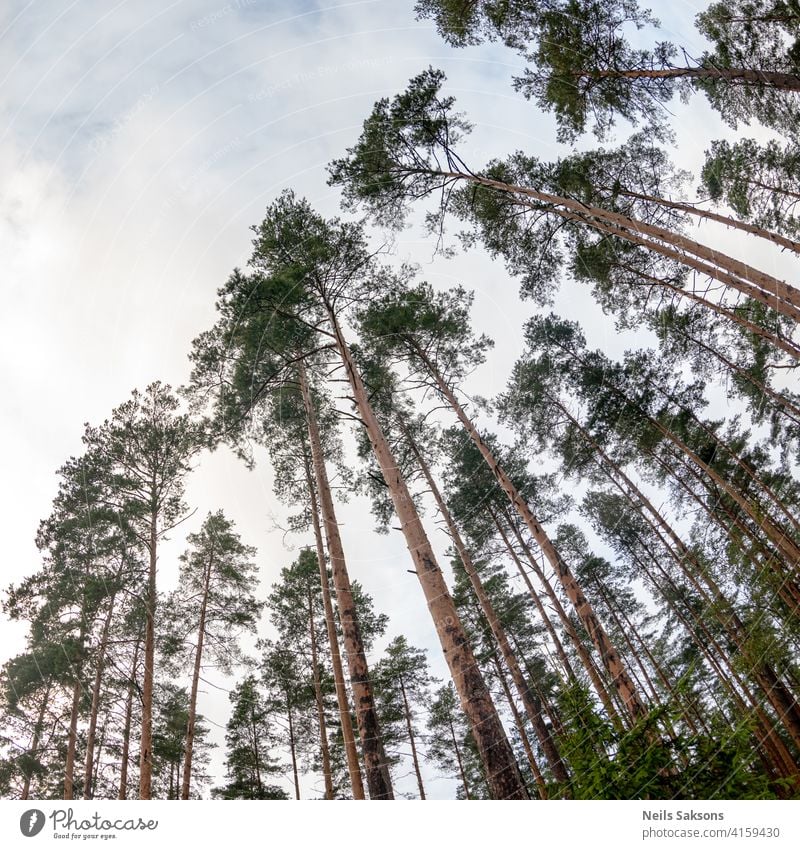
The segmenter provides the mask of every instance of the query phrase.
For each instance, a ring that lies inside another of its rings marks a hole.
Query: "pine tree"
[[[185,655],[192,668],[192,676],[188,707],[185,752],[182,771],[180,798],[190,799],[195,722],[200,679],[204,664],[210,661],[216,668],[228,673],[242,660],[239,642],[242,633],[255,631],[261,607],[255,596],[257,585],[256,567],[252,560],[256,552],[254,548],[243,544],[232,523],[220,510],[207,516],[198,532],[187,537],[189,548],[181,557],[179,588],[169,599],[169,616],[174,622],[171,648],[179,655]]]
[[[397,464],[371,405],[341,325],[346,304],[354,301],[372,278],[369,257],[360,227],[334,222],[330,224],[314,214],[305,202],[297,202],[291,193],[285,193],[273,206],[259,229],[255,255],[259,266],[274,273],[305,281],[303,295],[307,300],[302,322],[322,327],[344,368],[359,416],[365,426],[384,478],[388,486],[433,617],[465,711],[470,717],[481,756],[485,761],[490,784],[498,798],[524,798],[525,791],[494,707],[479,673],[475,669],[468,646],[461,638],[457,615],[405,481],[396,474]]]
[[[458,143],[471,128],[463,117],[453,111],[454,99],[438,95],[445,75],[431,68],[411,80],[407,90],[390,101],[387,97],[377,102],[356,145],[348,150],[348,155],[329,164],[330,184],[342,186],[346,208],[364,207],[380,223],[401,226],[411,201],[439,193],[439,207],[428,215],[429,228],[439,232],[449,211],[474,224],[468,240],[480,237],[491,254],[508,254],[511,266],[521,268],[527,277],[522,286],[533,296],[546,301],[562,263],[560,247],[565,233],[567,241],[586,231],[608,235],[721,282],[727,291],[741,293],[796,321],[800,318],[800,292],[784,281],[699,242],[676,230],[650,223],[603,206],[588,204],[559,191],[547,166],[520,152],[503,161],[492,161],[480,172],[469,166],[458,153]],[[518,226],[521,216],[525,216],[525,227]]]
[[[408,744],[420,799],[426,798],[421,768],[421,761],[418,749],[421,739],[414,707],[427,704],[430,698],[430,688],[435,683],[429,672],[425,651],[411,646],[403,636],[398,636],[389,643],[382,658],[374,668],[374,672],[379,708],[387,741],[395,746]]]
[[[98,428],[87,427],[84,440],[88,447],[102,456],[111,468],[111,478],[116,494],[116,506],[148,557],[147,586],[145,592],[146,620],[143,655],[142,716],[139,795],[143,800],[151,797],[153,692],[155,677],[155,628],[157,597],[157,568],[159,540],[185,516],[186,508],[182,500],[184,481],[190,470],[190,459],[203,445],[202,431],[187,415],[177,414],[178,402],[168,386],[154,382],[142,393],[134,391],[132,398],[113,411],[110,419]]]
[[[659,26],[656,18],[629,0],[531,0],[511,4],[498,2],[460,3],[455,0],[418,0],[417,16],[433,18],[443,39],[456,46],[498,39],[522,55],[528,65],[513,86],[544,110],[556,113],[560,140],[571,140],[591,127],[599,137],[608,136],[618,117],[636,124],[642,122],[657,132],[665,132],[665,107],[677,92],[684,96],[699,89],[732,127],[755,120],[791,135],[798,125],[798,110],[794,95],[800,88],[798,37],[800,33],[800,9],[794,0],[735,0],[714,4],[697,16],[698,31],[711,43],[713,50],[698,57],[667,41],[656,41],[650,50],[634,46],[625,32]]]
[[[270,710],[259,690],[258,683],[254,676],[248,676],[231,691],[230,698],[233,707],[231,716],[227,724],[226,742],[227,746],[226,765],[228,783],[212,791],[213,797],[223,799],[287,799],[287,795],[280,787],[268,783],[270,778],[279,774],[280,768],[271,754],[271,748],[275,741]]]

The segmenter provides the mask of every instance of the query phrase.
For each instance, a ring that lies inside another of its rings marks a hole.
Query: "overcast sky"
[[[508,83],[521,64],[513,53],[496,45],[457,51],[446,47],[428,22],[415,22],[411,0],[370,0],[339,4],[245,0],[197,2],[5,2],[0,17],[0,174],[3,309],[0,313],[0,453],[2,459],[3,585],[17,581],[39,566],[33,535],[57,488],[55,469],[80,450],[83,422],[101,422],[133,389],[158,379],[178,386],[187,380],[190,340],[213,323],[215,293],[233,267],[247,262],[252,226],[283,187],[292,187],[326,215],[338,213],[338,194],[326,186],[325,164],[354,142],[375,99],[403,90],[408,79],[429,64],[447,70],[448,87],[477,129],[465,146],[465,159],[474,164],[519,148],[548,158],[558,155],[553,121],[515,94]],[[183,533],[196,529],[207,511],[223,507],[247,543],[257,545],[264,590],[294,557],[279,529],[287,513],[273,498],[265,456],[251,473],[223,450],[202,460],[188,487],[188,500],[199,512],[161,553],[159,588],[172,589]],[[460,282],[476,290],[476,327],[498,341],[490,361],[471,379],[470,390],[490,396],[501,388],[519,351],[520,327],[534,307],[518,304],[516,283],[482,253],[435,262],[419,228],[411,228],[398,240],[398,257],[415,259],[438,287]],[[350,569],[391,618],[388,637],[404,632],[412,643],[426,647],[439,676],[446,674],[438,644],[400,536],[376,537],[363,500],[354,499],[340,510]],[[676,105],[679,162],[696,169],[709,139],[732,135],[696,97],[688,108]],[[663,36],[697,49],[691,20],[704,3],[675,2]],[[617,355],[625,346],[610,322],[592,321],[589,341]],[[25,626],[1,621],[0,663],[22,648]],[[229,705],[223,692],[202,693],[200,711],[224,726]],[[587,315],[587,294],[572,289],[560,297],[556,308],[573,316]],[[430,785],[432,797],[453,793],[447,781]],[[224,743],[213,757],[219,782]],[[432,531],[440,551],[446,546],[442,532]],[[309,544],[310,538],[294,537],[291,545]]]

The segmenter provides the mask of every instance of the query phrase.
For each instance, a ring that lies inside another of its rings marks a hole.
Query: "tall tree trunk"
[[[401,421],[400,426],[429,487],[470,582],[483,614],[501,651],[543,752],[556,780],[562,783],[568,782],[569,775],[559,753],[558,748],[542,716],[541,705],[537,697],[533,694],[512,650],[505,630],[496,613],[467,547],[427,464],[407,428]]]
[[[797,574],[800,561],[800,546],[769,516],[764,513],[759,506],[753,504],[706,462],[687,444],[660,421],[641,408],[635,400],[630,398],[626,392],[607,380],[606,385],[624,402],[633,406],[637,413],[647,422],[666,440],[678,449],[720,489],[733,500],[742,511],[757,527],[761,527],[769,539],[784,556],[793,571]],[[581,363],[586,362],[566,348],[561,348]],[[724,447],[724,443],[715,437],[715,443]],[[705,426],[699,425],[706,432]],[[695,423],[700,422],[694,417]],[[777,500],[773,494],[772,500]]]
[[[144,657],[144,672],[142,694],[142,720],[141,724],[139,797],[142,801],[151,798],[152,766],[152,722],[154,679],[155,645],[156,579],[157,557],[157,511],[151,515],[150,532],[148,580],[147,588]],[[153,487],[153,500],[155,504],[156,492],[154,482]]]
[[[414,769],[418,785],[419,792],[421,801],[426,799],[425,791],[417,752],[415,739],[412,725],[411,714],[406,692],[402,677],[401,675],[398,681],[400,687],[404,708],[404,716],[411,749],[412,759]]]
[[[387,766],[383,756],[379,724],[374,702],[368,667],[363,645],[332,496],[330,489],[315,409],[304,365],[300,363],[298,370],[306,416],[311,455],[327,542],[350,676],[355,703],[357,723],[361,737],[367,783],[370,799],[394,799]]]
[[[701,208],[691,203],[671,201],[665,198],[658,197],[632,191],[623,188],[618,191],[619,195],[633,199],[653,203],[666,208],[688,213],[694,216],[746,232],[773,243],[782,248],[788,249],[796,253],[800,253],[800,243],[774,232],[725,215]],[[610,191],[614,190],[609,187],[602,187]]]
[[[774,505],[796,531],[800,531],[800,522],[786,507],[782,499],[765,483],[754,469],[721,437],[710,427],[689,409],[681,407],[690,421],[694,423],[700,431],[713,442],[715,455],[721,449],[733,462]],[[646,384],[671,403],[680,406],[680,402],[676,400],[672,394],[650,379],[645,378]],[[797,549],[798,553],[798,560],[800,560],[800,549]],[[764,516],[764,521],[773,521]]]
[[[329,587],[319,514],[319,506],[308,457],[304,456],[305,471],[311,507],[311,514],[316,546],[327,633],[342,734],[352,793],[354,800],[363,800],[365,796],[357,749],[352,728],[350,708],[341,659],[333,609]]]
[[[507,524],[514,534],[527,559],[545,590],[554,610],[558,616],[597,694],[605,709],[609,719],[619,731],[625,730],[622,721],[606,687],[593,662],[590,654],[555,592],[530,549],[525,543],[513,519],[505,508],[503,511]],[[537,595],[527,573],[497,516],[491,508],[487,509],[502,539],[523,578],[532,598]]]
[[[732,605],[712,577],[647,497],[591,436],[558,398],[548,394],[549,398],[566,417],[596,454],[597,461],[603,471],[634,507],[640,511],[661,543],[669,553],[681,571],[712,610],[716,610],[716,617],[735,645],[742,651],[746,650],[747,630]],[[767,696],[789,732],[796,739],[800,730],[800,713],[794,699],[782,682],[763,658],[757,658],[751,665],[756,681]],[[708,587],[710,594],[706,590],[702,584]]]
[[[90,783],[90,798],[94,798],[96,793],[96,788],[98,779],[103,748],[105,740],[106,728],[105,720],[100,730],[99,740],[97,744],[96,755],[94,758],[94,767]]]
[[[616,267],[634,274],[642,280],[667,289],[676,295],[701,305],[722,316],[755,336],[766,340],[795,359],[800,359],[800,347],[791,341],[743,317],[735,307],[727,308],[723,305],[712,301],[692,290],[684,289],[667,279],[648,274],[625,263],[615,262]],[[611,235],[619,235],[610,227],[608,231]]]
[[[250,726],[250,730],[252,734],[252,742],[253,750],[256,784],[260,799],[263,794],[263,786],[261,774],[261,770],[259,744],[259,738],[255,716],[255,712],[251,703]]]
[[[74,798],[74,769],[76,756],[77,738],[77,724],[81,691],[81,684],[79,680],[76,680],[73,685],[73,689],[68,736],[68,745],[65,768],[64,789],[64,800],[70,800]]]
[[[200,675],[205,636],[205,627],[213,564],[213,556],[210,556],[205,571],[203,586],[203,595],[201,603],[192,681],[188,709],[188,715],[181,794],[181,799],[188,800],[190,795],[191,774],[196,717],[196,710]]]
[[[74,800],[74,777],[77,743],[77,728],[80,700],[82,689],[81,677],[82,673],[82,661],[78,661],[73,666],[75,677],[73,688],[68,735],[68,744],[65,767],[64,784],[64,800]],[[82,652],[86,634],[85,622],[82,622],[79,634],[79,643]]]
[[[93,684],[91,710],[89,727],[87,733],[83,799],[92,799],[92,781],[95,740],[102,682],[106,652],[107,652],[109,631],[114,609],[115,595],[112,595],[109,602],[109,608],[104,623],[99,646],[96,664],[95,677]]]
[[[800,347],[791,341],[745,318],[734,308],[727,308],[723,305],[707,299],[693,290],[684,289],[662,278],[646,275],[640,273],[641,277],[669,290],[678,296],[699,304],[722,316],[757,337],[765,340],[795,359],[800,359]],[[628,268],[623,264],[618,264],[623,268]]]
[[[465,799],[469,800],[472,798],[470,794],[469,788],[463,764],[460,748],[458,744],[452,722],[449,722],[449,727],[456,757],[460,776],[465,795]]]
[[[32,766],[37,757],[44,723],[44,718],[49,699],[52,683],[48,680],[41,702],[40,708],[34,728],[32,739],[28,754],[31,762],[30,767],[26,769],[20,799],[25,800],[29,799],[32,774]]]
[[[528,794],[489,691],[478,667],[466,634],[405,481],[368,399],[365,388],[333,310],[329,309],[330,323],[360,417],[364,424],[372,449],[390,493],[410,553],[416,565],[416,572],[426,598],[463,709],[473,732],[492,796],[498,799],[528,798]]]
[[[291,705],[291,697],[287,691],[286,697],[288,720],[288,724],[290,747],[290,752],[296,801],[301,799],[298,768],[297,764],[296,747],[293,722],[293,713]]]
[[[317,712],[320,740],[320,748],[325,789],[325,798],[329,800],[333,799],[334,794],[329,750],[322,692],[317,655],[317,641],[313,613],[313,599],[310,584],[308,590],[309,622],[309,628],[311,648],[312,674]]]
[[[680,609],[675,601],[665,596],[670,607],[681,622],[692,640],[706,658],[720,681],[730,694],[743,716],[748,713],[748,703],[753,709],[758,719],[758,737],[776,753],[776,762],[782,775],[789,777],[800,774],[797,762],[789,753],[779,736],[774,731],[772,722],[768,720],[755,696],[736,670],[729,656],[703,622],[690,607],[688,617]],[[663,581],[678,590],[671,578],[655,556],[650,556],[661,577],[657,579],[638,555],[632,552],[632,558],[657,590]]]
[[[576,578],[553,544],[535,516],[491,451],[441,375],[423,350],[417,347],[416,354],[427,368],[439,391],[448,402],[467,433],[479,451],[514,508],[525,523],[533,538],[553,568],[597,650],[606,669],[632,718],[637,719],[645,713],[643,705],[631,681],[619,655],[595,614]]]
[[[656,69],[648,68],[622,69],[588,69],[571,73],[570,76],[589,79],[668,79],[687,78],[708,81],[723,81],[731,84],[754,85],[770,87],[788,91],[800,91],[800,76],[792,73],[748,68],[698,67]]]
[[[130,740],[132,720],[132,711],[139,652],[141,638],[137,635],[134,652],[125,711],[125,721],[123,733],[123,742],[120,767],[120,779],[118,795],[118,799],[123,800],[127,799],[128,770],[130,751]]]
[[[780,567],[783,563],[783,555],[768,546],[765,540],[757,533],[758,525],[754,527],[745,521],[746,517],[734,512],[721,499],[712,482],[679,450],[667,453],[675,465],[671,465],[652,448],[647,455],[670,477],[676,481],[679,486],[709,519],[738,544],[742,553],[752,561],[759,571],[767,572],[779,580],[778,594],[793,615],[800,611],[800,586],[784,575]],[[682,469],[702,490],[708,497],[709,504],[694,490],[688,481],[678,473]],[[752,544],[749,549],[742,548],[743,540],[750,540]]]
[[[583,224],[603,232],[609,232],[630,243],[643,246],[656,253],[677,261],[683,265],[707,274],[722,283],[796,320],[800,320],[800,291],[780,280],[680,234],[609,210],[531,188],[511,184],[464,172],[442,171],[441,176],[449,180],[463,180],[516,196],[521,206],[532,205],[525,198],[533,198],[536,207],[542,203],[550,206],[553,213],[567,220]]]
[[[510,709],[532,773],[537,786],[538,795],[542,799],[547,799],[549,796],[546,783],[539,767],[526,731],[523,719],[514,701],[512,693],[498,657],[496,653],[491,656],[508,705]]]
[[[497,516],[491,508],[486,509],[500,535],[506,550],[514,563],[528,590],[529,595],[535,605],[541,620],[554,644],[557,655],[569,681],[577,681],[577,677],[556,629],[516,551],[513,547]],[[574,647],[578,650],[579,639],[573,639],[574,630],[565,613],[562,617],[563,608],[555,595],[549,582],[536,572],[551,601],[555,598],[554,608],[573,642]],[[583,662],[583,656],[579,653],[580,658]]]
[[[770,398],[776,408],[796,426],[800,426],[800,408],[731,360],[724,356],[721,352],[689,334],[685,329],[680,329],[679,334],[695,345],[707,354],[711,355],[738,377],[748,382],[760,392]]]

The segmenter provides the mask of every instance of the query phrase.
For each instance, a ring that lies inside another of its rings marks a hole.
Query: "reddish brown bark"
[[[318,503],[308,458],[304,457],[305,471],[311,506],[311,515],[315,539],[327,633],[331,656],[331,661],[344,746],[353,798],[362,801],[365,797],[358,755],[351,723],[351,716],[341,659],[332,603],[329,589],[325,555],[320,524]]]
[[[666,79],[685,78],[709,80],[718,80],[734,84],[768,86],[789,91],[800,91],[800,76],[793,73],[743,68],[703,67],[682,67],[684,68],[640,69],[596,69],[577,71],[570,75],[578,78],[597,79],[611,78],[624,79]]]
[[[641,245],[655,252],[702,272],[796,320],[800,320],[800,290],[747,264],[712,249],[685,236],[625,215],[531,188],[514,185],[464,172],[442,172],[442,176],[451,180],[465,180],[522,198],[528,197],[550,206],[553,212],[566,220],[578,222],[599,230],[612,233],[629,242]]]
[[[618,190],[621,196],[653,203],[666,208],[673,209],[738,230],[751,234],[796,253],[800,253],[800,243],[790,239],[782,235],[735,218],[701,208],[693,204],[683,202],[671,201],[667,199],[624,189]]]
[[[501,466],[456,398],[453,392],[424,351],[417,347],[416,352],[420,360],[424,363],[442,396],[446,399],[512,505],[524,522],[532,536],[554,570],[574,608],[596,648],[602,661],[631,717],[635,720],[644,714],[644,708],[619,655],[596,616],[592,607],[568,565],[561,556],[525,501]]]
[[[366,657],[361,636],[341,539],[327,475],[315,410],[304,366],[300,363],[298,370],[306,416],[311,458],[333,576],[334,586],[355,703],[357,724],[360,733],[368,790],[371,799],[394,799],[387,766],[383,755],[381,737]]]
[[[329,321],[360,418],[364,424],[372,449],[390,493],[410,553],[416,565],[416,572],[426,598],[460,701],[473,733],[492,797],[499,799],[525,799],[528,794],[488,689],[477,665],[462,624],[405,481],[368,399],[365,388],[333,311],[329,309]]]
[[[569,775],[559,753],[558,748],[542,716],[541,705],[533,693],[510,646],[506,633],[485,590],[475,565],[427,463],[422,456],[409,432],[401,423],[407,441],[423,474],[447,528],[482,611],[488,623],[521,698],[527,715],[536,733],[539,743],[556,780],[565,783],[569,780]]]

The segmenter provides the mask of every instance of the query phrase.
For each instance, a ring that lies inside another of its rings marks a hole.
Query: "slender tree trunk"
[[[310,584],[308,590],[309,622],[309,628],[311,647],[312,673],[319,728],[322,768],[325,786],[325,798],[329,800],[333,799],[334,794],[324,709],[317,654],[317,641],[313,613],[313,599]]]
[[[363,422],[376,459],[388,488],[424,593],[462,706],[473,732],[492,796],[498,799],[528,798],[528,794],[489,691],[477,665],[466,634],[409,491],[370,403],[364,386],[333,311],[329,309],[330,323],[360,417]]]
[[[688,213],[697,217],[719,223],[725,226],[743,231],[773,243],[782,248],[787,249],[800,254],[800,243],[774,232],[725,215],[701,208],[693,204],[673,201],[663,198],[635,192],[622,188],[619,192],[621,196],[653,203],[666,208]]]
[[[126,705],[123,735],[123,743],[120,767],[120,780],[118,796],[119,800],[125,800],[127,796],[128,770],[130,747],[130,736],[131,732],[133,699],[134,694],[140,644],[140,637],[137,637],[135,645]]]
[[[87,733],[83,799],[92,799],[92,781],[95,740],[101,688],[110,627],[114,609],[115,598],[113,594],[109,602],[109,607],[103,627],[97,656],[95,676],[92,692],[92,700],[89,727]]]
[[[800,193],[792,191],[784,186],[778,186],[767,184],[759,180],[751,179],[745,177],[744,181],[750,184],[773,194],[782,194],[788,197],[795,199],[795,201],[800,201]],[[789,207],[794,207],[796,203],[791,203]]]
[[[382,755],[381,737],[366,657],[363,645],[332,496],[330,489],[315,409],[305,369],[302,362],[298,369],[306,415],[311,455],[327,542],[346,653],[356,708],[357,723],[361,737],[367,783],[371,799],[394,799],[387,766]]]
[[[455,734],[454,728],[452,722],[449,722],[449,727],[456,757],[460,776],[465,795],[465,799],[469,800],[472,798],[469,791],[469,787],[466,776],[459,746]]]
[[[37,757],[44,723],[44,718],[52,686],[51,681],[48,680],[42,699],[36,722],[34,728],[32,739],[28,754],[31,762],[35,761]],[[21,801],[29,799],[32,774],[32,768],[26,768],[23,786],[20,797]]]
[[[668,455],[677,465],[672,466],[652,448],[647,454],[668,476],[675,480],[680,487],[705,515],[725,533],[736,542],[743,554],[758,566],[761,557],[759,571],[768,572],[779,580],[778,593],[793,616],[800,610],[800,586],[784,576],[782,571],[779,567],[783,562],[781,554],[768,547],[753,527],[747,524],[741,514],[734,513],[719,497],[719,493],[702,473],[679,450]],[[708,497],[710,504],[706,502],[679,473],[680,468],[700,486],[702,490]],[[750,540],[751,544],[749,550],[742,547],[743,540]]]
[[[529,595],[534,602],[540,617],[553,642],[561,664],[569,681],[578,681],[563,644],[548,613],[531,581],[529,576],[493,510],[486,508],[495,526],[499,533],[505,548],[514,563],[528,590]],[[573,638],[574,631],[550,585],[543,574],[537,571],[537,575],[548,594],[553,606],[580,656],[584,660],[577,645],[583,643],[577,637]]]
[[[81,677],[82,673],[82,664],[79,662],[74,665],[75,679],[73,687],[68,736],[68,744],[65,768],[64,787],[64,800],[74,800],[74,777],[77,743],[77,728],[80,700],[82,689]],[[84,625],[82,623],[79,636],[79,643],[82,648],[86,634]]]
[[[645,281],[657,286],[665,288],[679,296],[700,304],[736,324],[755,336],[766,340],[795,359],[800,359],[800,347],[774,332],[769,331],[757,324],[748,320],[741,315],[741,311],[733,311],[718,303],[707,299],[693,290],[684,289],[666,279],[647,274],[624,263],[617,262],[616,266],[635,275]],[[603,231],[613,235],[620,235],[612,228]]]
[[[557,782],[568,783],[569,775],[559,753],[558,748],[542,716],[540,701],[532,692],[512,650],[505,630],[496,613],[465,543],[427,464],[407,428],[401,421],[400,426],[429,487],[470,582],[483,614],[501,651],[523,703],[527,715],[534,729],[547,761]]]
[[[745,651],[747,629],[741,621],[730,602],[710,575],[646,496],[569,412],[565,406],[554,396],[548,395],[550,399],[568,419],[597,454],[598,463],[607,476],[629,501],[635,509],[639,509],[657,537],[695,589],[711,608],[717,611],[716,617],[733,642],[741,651]],[[763,659],[755,659],[752,665],[753,674],[794,738],[800,731],[800,712],[791,694]],[[708,586],[711,596],[706,591],[700,582]],[[662,532],[669,538],[665,539]]]
[[[157,555],[157,513],[154,509],[151,517],[150,530],[148,583],[147,588],[144,657],[144,672],[142,694],[142,707],[139,798],[143,800],[151,799],[152,765],[152,722],[154,679],[155,645],[156,579]],[[155,482],[153,488],[153,499],[155,502]]]
[[[259,737],[257,729],[254,710],[251,703],[250,728],[252,735],[252,741],[256,783],[260,799],[263,795],[263,785],[261,775],[261,770],[259,744]]]
[[[316,491],[312,477],[308,457],[304,456],[305,471],[311,507],[311,515],[315,538],[327,632],[331,656],[331,661],[344,746],[353,798],[362,801],[365,797],[358,755],[351,723],[351,715],[341,659],[329,586],[319,515],[319,509]]]
[[[191,774],[196,717],[196,710],[200,676],[205,637],[205,627],[213,564],[213,555],[206,565],[203,586],[203,595],[200,609],[197,640],[188,710],[188,715],[181,794],[181,800],[188,800],[190,795]]]
[[[693,734],[709,733],[709,729],[704,719],[696,709],[695,705],[690,701],[685,701],[676,691],[671,681],[665,672],[660,662],[655,658],[646,641],[634,624],[630,621],[624,611],[620,610],[620,614],[626,626],[649,662],[662,686],[675,704],[681,706],[683,718]]]
[[[800,291],[782,281],[680,234],[612,211],[534,189],[510,184],[480,176],[457,171],[440,173],[448,180],[463,180],[523,198],[527,197],[551,207],[553,212],[566,220],[571,220],[607,232],[613,232],[626,241],[644,246],[657,253],[676,260],[682,264],[708,274],[726,285],[763,303],[796,320],[800,320]]]
[[[776,754],[776,762],[783,776],[798,776],[798,765],[772,727],[773,724],[766,717],[756,698],[736,671],[728,655],[695,612],[689,609],[689,617],[703,634],[699,633],[673,600],[665,596],[670,607],[681,622],[692,640],[706,658],[720,681],[727,689],[743,714],[747,714],[748,708],[745,699],[753,708],[759,720],[760,740],[766,743]],[[632,552],[632,557],[657,590],[664,580],[677,590],[675,584],[656,558],[651,558],[655,567],[661,575],[661,580],[656,579],[638,555]],[[681,595],[676,591],[676,598]]]
[[[538,795],[542,799],[547,799],[549,795],[547,790],[547,786],[534,754],[532,746],[527,734],[522,716],[518,710],[501,664],[497,655],[493,654],[492,659],[508,705],[510,709],[526,755],[527,760],[537,786]]]
[[[398,682],[400,687],[404,708],[404,714],[408,736],[410,744],[413,764],[418,785],[419,792],[421,801],[426,799],[424,786],[418,758],[415,739],[412,725],[410,709],[404,684],[401,676]]]
[[[743,328],[743,329],[757,337],[765,340],[795,359],[800,359],[800,348],[791,341],[765,329],[757,324],[746,319],[738,312],[731,310],[692,291],[682,288],[664,279],[640,274],[644,278],[660,286],[672,291],[677,295],[699,304],[711,310]],[[623,264],[619,267],[627,268]]]
[[[560,738],[564,736],[565,730],[556,708],[541,690],[536,681],[536,677],[526,656],[524,651],[516,638],[512,635],[513,648],[517,657],[521,662],[527,674],[528,679],[532,684],[541,703],[549,719],[555,735]]]
[[[642,247],[720,282],[728,288],[736,291],[796,321],[800,320],[800,310],[795,302],[798,296],[786,292],[786,284],[771,278],[774,284],[769,285],[763,280],[763,286],[753,282],[753,278],[764,278],[761,274],[749,266],[744,266],[747,270],[743,276],[730,270],[730,266],[738,267],[742,264],[703,246],[697,254],[687,250],[684,244],[689,241],[683,238],[660,241],[656,238],[648,238],[646,231],[650,228],[639,223],[628,222],[629,229],[601,218],[595,219],[567,210],[555,209],[556,213],[563,219],[576,222]]]
[[[800,426],[800,408],[783,396],[726,357],[722,353],[689,334],[685,330],[681,330],[680,335],[708,354],[714,357],[734,374],[749,383],[760,392],[770,398],[776,408],[796,426]]]
[[[293,715],[289,693],[287,691],[286,696],[288,719],[288,724],[290,747],[290,751],[296,800],[300,800],[301,796],[300,790],[298,769],[297,765],[296,748],[293,721]]]
[[[524,541],[508,511],[504,509],[503,512],[506,520],[544,589],[569,638],[603,705],[610,720],[620,732],[624,729],[620,717],[583,641],[578,634],[550,583],[529,548]],[[486,507],[502,539],[527,587],[532,598],[537,600],[538,596],[526,571],[498,518],[492,509]]]
[[[448,402],[513,506],[527,526],[530,533],[558,576],[565,591],[595,645],[605,667],[633,720],[645,714],[645,710],[620,657],[594,612],[579,583],[520,494],[487,445],[449,387],[424,351],[417,347],[415,352],[429,371],[439,391]]]
[[[643,419],[647,422],[667,441],[680,451],[720,489],[731,498],[747,517],[758,527],[762,528],[770,540],[787,559],[787,563],[797,572],[800,561],[800,548],[784,530],[776,525],[774,520],[749,501],[677,435],[668,428],[658,419],[652,416],[624,391],[607,380],[605,384],[626,404],[630,404]],[[563,351],[574,358],[581,364],[585,364],[585,360],[577,356],[574,351],[562,347]],[[707,433],[711,432],[694,417],[692,419]],[[715,442],[724,448],[724,444],[715,436]]]
[[[90,798],[94,798],[98,779],[103,748],[105,740],[106,728],[105,721],[100,729],[99,742],[98,740],[96,755],[94,758],[94,767],[90,784]]]
[[[746,68],[692,67],[653,69],[648,68],[630,69],[589,69],[575,72],[570,75],[578,78],[595,79],[668,79],[687,78],[708,81],[722,81],[732,84],[754,85],[770,87],[788,91],[800,91],[800,76],[792,73]]]
[[[64,792],[64,800],[70,800],[74,798],[74,769],[76,756],[78,711],[81,692],[81,686],[80,681],[76,680],[73,686],[72,702],[68,736],[68,745],[65,769]]]
[[[715,456],[720,448],[733,462],[774,505],[778,510],[796,530],[800,530],[800,522],[787,509],[783,502],[748,463],[746,463],[732,447],[711,428],[690,410],[681,408],[692,422],[713,442]],[[672,394],[651,380],[646,378],[645,383],[653,389],[669,402],[680,407],[680,402],[676,400]],[[800,560],[800,548],[798,554]]]

